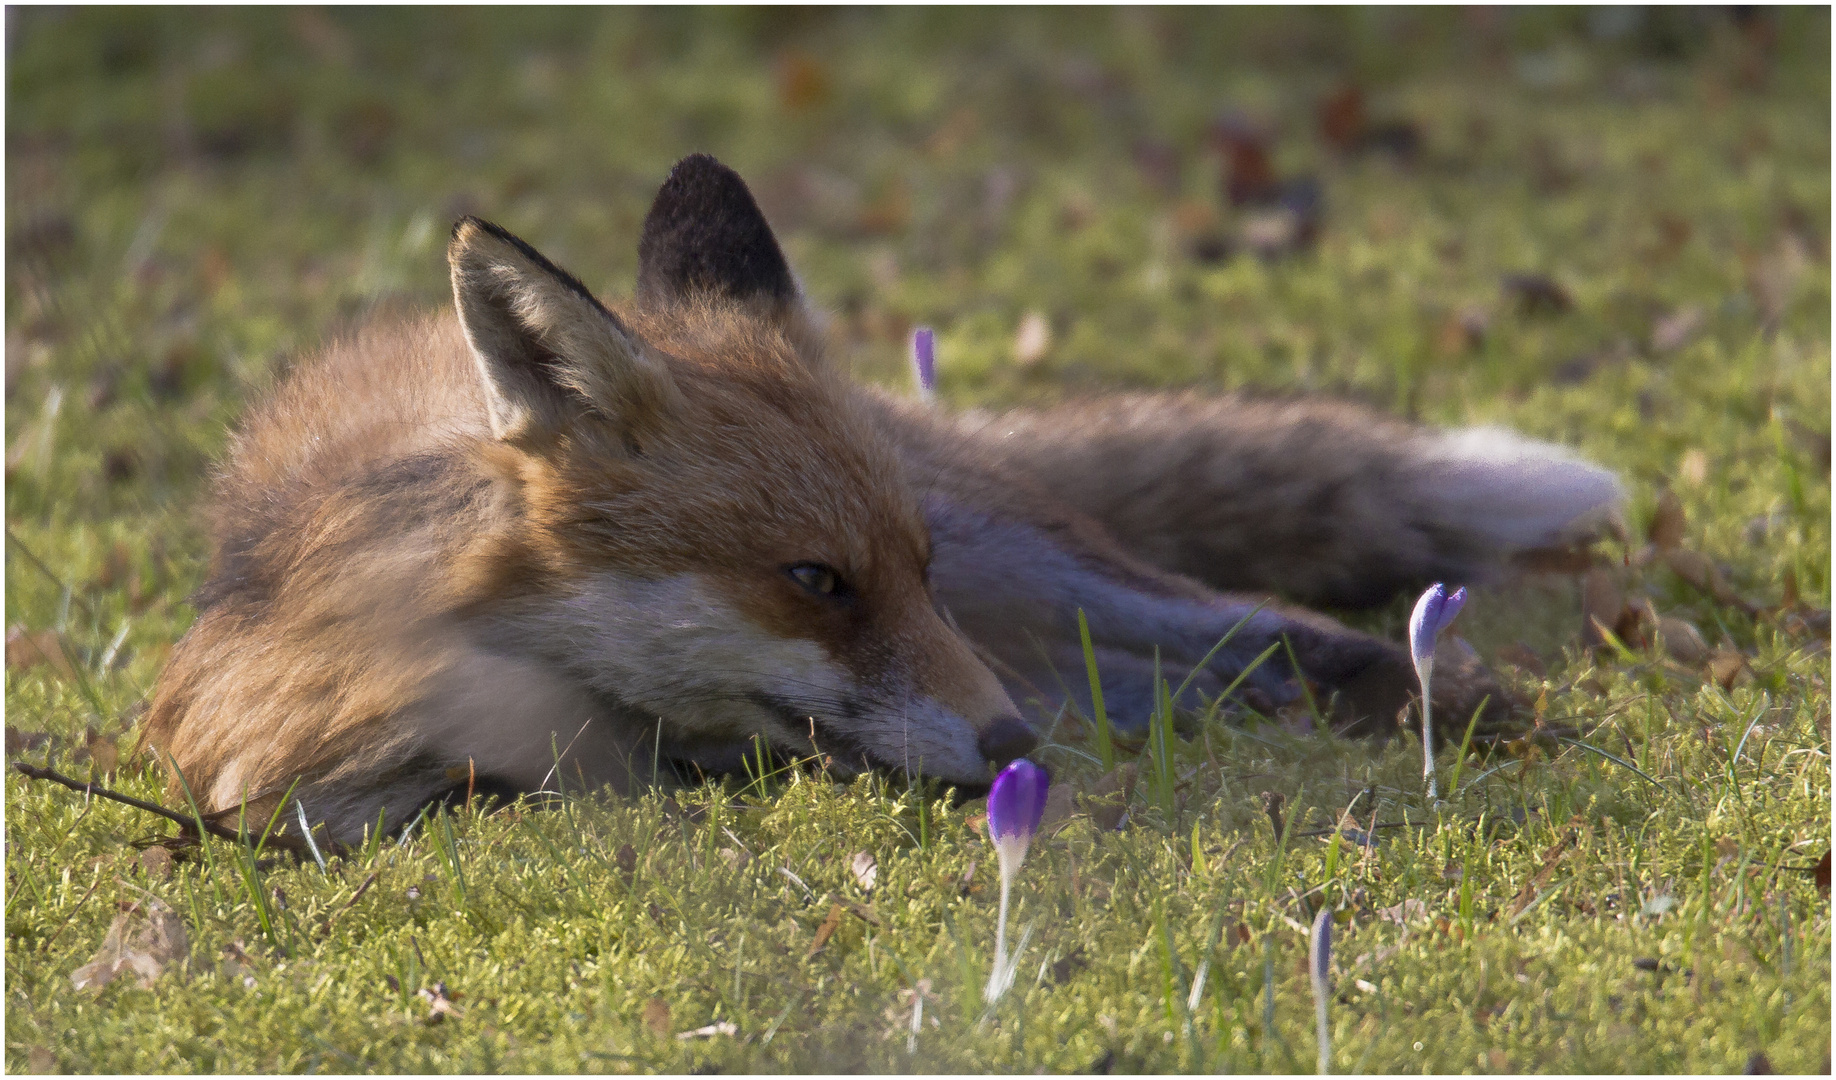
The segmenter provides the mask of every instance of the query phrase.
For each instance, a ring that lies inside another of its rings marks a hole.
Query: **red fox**
[[[1405,649],[1253,593],[1275,590],[1319,604],[1368,604],[1433,579],[1480,580],[1512,551],[1559,542],[1609,512],[1621,495],[1613,475],[1562,450],[1499,431],[1425,432],[1346,405],[1150,396],[999,416],[955,417],[848,382],[824,354],[823,330],[743,180],[708,156],[678,162],[643,222],[635,298],[617,312],[508,231],[469,217],[456,225],[448,252],[456,311],[363,330],[303,364],[241,424],[216,487],[211,574],[194,600],[200,614],[160,678],[144,734],[207,811],[272,806],[288,789],[339,840],[403,820],[454,791],[536,792],[564,777],[631,790],[673,761],[712,773],[737,770],[757,739],[786,755],[820,755],[840,774],[875,767],[985,789],[991,768],[1035,749],[1037,728],[1069,699],[1089,707],[1077,615],[1087,618],[1109,711],[1123,728],[1146,723],[1159,671],[1183,677],[1242,619],[1244,628],[1198,672],[1189,693],[1215,696],[1272,644],[1286,643],[1242,681],[1236,696],[1263,710],[1317,690],[1346,730],[1391,731],[1415,684]],[[1508,707],[1487,674],[1436,680],[1451,715]]]

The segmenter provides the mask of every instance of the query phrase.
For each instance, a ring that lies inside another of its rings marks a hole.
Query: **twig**
[[[51,948],[73,920],[76,915],[94,894],[100,883],[100,875],[96,879],[72,909],[58,929],[46,943],[44,951],[48,956]]]
[[[1341,832],[1340,828],[1334,828],[1300,831],[1290,834],[1295,837],[1319,837]],[[1413,823],[1404,821],[1374,823],[1366,831],[1372,831],[1379,829],[1406,827],[1421,823]]]
[[[352,908],[361,898],[376,882],[379,878],[380,871],[373,871],[364,880],[350,898],[323,921],[320,932],[321,936],[327,936],[336,920],[344,913]]]
[[[13,768],[30,779],[49,781],[88,795],[117,802],[164,818],[177,824],[183,832],[196,836],[200,821],[162,806],[108,789],[93,783],[74,780],[51,769],[38,767],[23,761],[16,761]],[[219,838],[248,845],[248,838],[236,831],[207,818],[202,821],[204,831]],[[271,842],[297,855],[308,853],[304,841],[292,837],[274,836]],[[339,854],[342,848],[329,841]]]

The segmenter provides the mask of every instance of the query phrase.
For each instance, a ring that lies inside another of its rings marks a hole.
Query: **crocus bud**
[[[993,783],[987,805],[990,837],[995,847],[1003,876],[1010,876],[1020,865],[1042,818],[1048,792],[1049,776],[1043,768],[1026,759],[1017,759],[1002,770]]]
[[[1410,641],[1411,655],[1422,689],[1422,734],[1424,753],[1424,774],[1430,799],[1438,797],[1434,771],[1432,737],[1431,680],[1436,638],[1439,633],[1454,620],[1465,603],[1466,591],[1462,586],[1450,595],[1443,584],[1437,582],[1430,586],[1417,601],[1410,619]]]
[[[1451,624],[1462,608],[1466,599],[1466,589],[1462,586],[1449,595],[1442,583],[1437,582],[1429,587],[1417,601],[1410,620],[1410,642],[1412,657],[1418,669],[1431,662],[1434,655],[1436,638],[1441,631]]]
[[[1007,954],[1005,932],[1011,883],[1041,822],[1047,798],[1050,777],[1043,768],[1025,759],[1018,759],[1006,766],[993,781],[987,805],[990,840],[996,848],[1001,883],[994,965],[983,997],[990,1003],[998,1000],[1014,980],[1014,967]],[[1025,934],[1019,950],[1024,951]]]
[[[935,386],[935,340],[934,331],[928,327],[919,327],[914,331],[912,339],[912,359],[920,394],[924,399],[929,400],[933,397]]]

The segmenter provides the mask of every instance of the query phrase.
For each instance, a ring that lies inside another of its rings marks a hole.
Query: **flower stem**
[[[1427,796],[1431,801],[1438,798],[1434,761],[1432,734],[1431,678],[1432,662],[1431,658],[1421,662],[1417,668],[1422,688],[1422,738],[1424,753],[1424,777],[1427,788]]]
[[[1005,943],[1005,925],[1008,913],[1010,878],[1005,872],[1002,876],[997,928],[997,937],[993,969],[984,994],[985,1001],[993,1003],[1006,991],[1006,971],[1008,964]]]

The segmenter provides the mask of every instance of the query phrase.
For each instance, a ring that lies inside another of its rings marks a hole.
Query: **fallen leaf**
[[[1579,835],[1578,826],[1584,815],[1576,814],[1564,829],[1560,839],[1543,852],[1540,869],[1521,889],[1509,907],[1508,914],[1514,917],[1522,913],[1546,885],[1559,865],[1569,853]]]
[[[1564,314],[1574,309],[1574,299],[1565,288],[1548,276],[1537,274],[1508,274],[1502,280],[1502,288],[1506,296],[1515,300],[1521,313],[1527,316]]]
[[[1820,893],[1826,897],[1830,896],[1831,884],[1832,860],[1830,851],[1826,851],[1825,855],[1818,861],[1813,870],[1813,878]]]
[[[48,665],[61,676],[69,678],[74,676],[74,669],[61,643],[60,635],[54,630],[31,632],[16,626],[8,631],[5,644],[6,666],[9,671],[24,671],[42,665]]]
[[[827,916],[817,930],[806,956],[811,958],[824,948],[839,927],[844,910],[841,904],[833,903]]]
[[[1734,591],[1718,567],[1706,556],[1699,552],[1679,548],[1664,552],[1664,560],[1673,572],[1700,591],[1709,595],[1718,602],[1750,613],[1756,610]]]
[[[242,941],[238,939],[226,943],[222,950],[224,959],[219,967],[225,977],[242,983],[245,988],[253,988],[256,984],[254,973],[254,962],[246,952]]]
[[[1624,596],[1615,574],[1604,568],[1594,568],[1583,577],[1582,588],[1583,641],[1592,648],[1606,644],[1603,629],[1609,630],[1617,625],[1625,605]]]
[[[138,859],[143,872],[149,879],[160,881],[170,878],[173,871],[174,860],[171,852],[164,847],[154,846],[143,851]]]
[[[642,1021],[648,1029],[660,1037],[669,1035],[672,1031],[671,1010],[667,1001],[660,997],[653,997],[646,1002],[642,1012]]]
[[[85,748],[91,760],[93,775],[104,776],[115,773],[119,760],[119,751],[115,740],[102,737],[93,725],[87,727],[85,733]]]
[[[1666,653],[1681,663],[1693,667],[1702,664],[1710,656],[1710,649],[1700,632],[1693,624],[1672,616],[1665,616],[1658,619],[1656,629]]]
[[[873,890],[877,879],[877,862],[873,855],[864,850],[855,853],[851,856],[849,868],[852,878],[863,891],[870,894]]]
[[[738,1033],[737,1025],[729,1021],[720,1021],[695,1029],[678,1033],[674,1036],[679,1040],[689,1040],[701,1038],[711,1038],[717,1036],[732,1036]]]
[[[141,988],[148,988],[169,965],[185,960],[189,953],[188,936],[183,922],[172,909],[162,902],[150,898],[143,904],[137,904],[114,918],[100,948],[91,961],[71,974],[75,989],[100,989],[128,970],[138,975]]]
[[[1341,152],[1348,152],[1356,148],[1364,137],[1367,124],[1361,88],[1355,84],[1348,83],[1324,99],[1319,108],[1319,126],[1321,136],[1332,148]]]
[[[631,844],[627,843],[620,846],[614,854],[614,861],[619,870],[628,878],[634,874],[637,862],[635,850]]]
[[[1050,788],[1039,826],[1037,831],[1042,835],[1070,818],[1076,811],[1073,786],[1066,783],[1059,783]]]
[[[1285,805],[1285,795],[1279,792],[1263,791],[1259,796],[1262,807],[1270,822],[1275,839],[1279,844],[1286,830],[1283,809]]]
[[[1687,345],[1697,334],[1705,323],[1705,315],[1700,307],[1691,305],[1683,307],[1657,320],[1652,328],[1651,343],[1653,351],[1662,354],[1672,353]]]
[[[1515,666],[1534,675],[1542,676],[1547,674],[1547,665],[1538,654],[1523,642],[1515,642],[1499,648],[1496,655],[1499,662]]]
[[[1666,550],[1678,547],[1684,538],[1686,527],[1685,513],[1680,499],[1673,491],[1666,489],[1659,498],[1649,532],[1649,539],[1657,548]]]
[[[1101,831],[1115,831],[1120,828],[1127,813],[1127,805],[1136,783],[1137,767],[1134,762],[1125,762],[1093,782],[1088,791],[1078,798],[1079,803],[1094,825]]]
[[[1015,361],[1022,366],[1031,366],[1043,359],[1052,344],[1052,333],[1050,325],[1045,315],[1037,311],[1031,311],[1024,316],[1018,328],[1013,346]]]
[[[28,732],[17,729],[9,725],[5,729],[5,752],[7,757],[14,757],[47,744],[50,740],[50,736],[42,732]]]
[[[829,97],[829,78],[820,61],[800,51],[790,51],[781,56],[777,66],[777,83],[780,102],[787,111],[798,112],[820,104]]]

